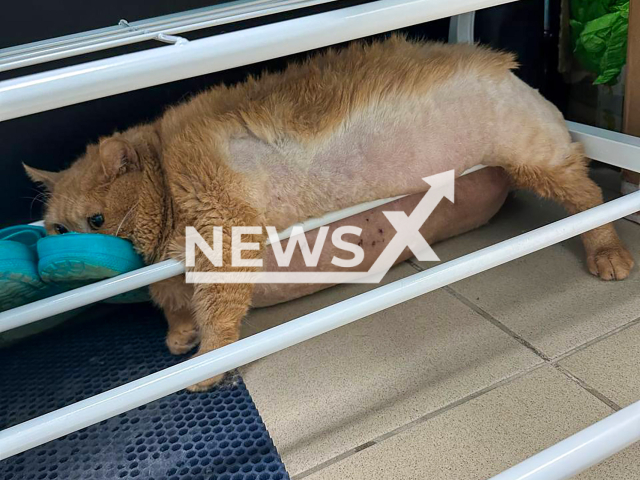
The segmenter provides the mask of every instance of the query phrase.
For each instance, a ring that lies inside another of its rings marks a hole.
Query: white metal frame
[[[296,19],[241,31],[186,43],[170,39],[175,45],[0,82],[0,121],[88,100],[281,56],[449,16],[453,16],[504,3],[510,0],[381,0],[376,2]],[[640,191],[594,208],[336,304],[122,386],[10,428],[0,431],[0,460],[159,398],[215,375],[237,367],[433,290],[531,253],[640,210]],[[558,480],[568,478],[635,442],[640,440],[640,403],[635,403],[497,476],[493,480]],[[0,331],[13,328],[167,278],[184,273],[184,267],[178,262],[167,261],[0,314]],[[640,172],[640,139],[568,122],[573,138],[583,141],[588,157]],[[452,21],[450,37],[458,41],[473,41],[473,17],[470,13]],[[307,230],[393,200],[387,199],[346,210],[306,224]]]
[[[0,121],[134,90],[314,49],[437,19],[509,2],[514,0],[380,0],[375,2],[191,41],[129,54],[0,82]]]
[[[236,0],[230,2],[141,21],[131,22],[121,19],[118,25],[88,32],[69,35],[51,40],[46,40],[0,50],[0,72],[94,52],[136,43],[152,40],[168,43],[176,43],[178,34],[222,25],[331,2],[336,0]]]

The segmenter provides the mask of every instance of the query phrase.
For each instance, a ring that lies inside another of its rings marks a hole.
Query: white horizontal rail
[[[175,260],[167,260],[143,268],[50,297],[0,313],[0,333],[61,313],[109,298],[116,295],[179,275],[185,272],[184,264]],[[364,203],[335,212],[330,213],[322,217],[310,219],[300,224],[305,232],[324,226],[391,202],[403,197],[399,196]],[[293,226],[277,234],[280,240],[284,240],[290,237]],[[485,168],[481,164],[466,170],[463,175]]]
[[[199,20],[214,12],[219,13],[233,11],[239,6],[262,6],[266,4],[272,4],[275,0],[238,0],[220,4],[166,15],[137,21],[129,22],[124,19],[117,25],[89,31],[79,32],[63,36],[0,49],[0,59],[17,56],[34,52],[44,52],[51,48],[63,46],[74,46],[89,39],[107,39],[124,32],[143,31],[155,27],[171,27],[175,21],[190,20]]]
[[[360,204],[337,211],[329,213],[321,217],[307,220],[301,223],[304,232],[310,231],[318,228],[322,226],[328,225],[341,220],[378,207],[402,198],[407,195],[401,195],[399,196],[377,200]],[[278,234],[279,239],[282,240],[289,238],[295,225],[284,230]],[[477,165],[463,172],[462,175],[463,176],[487,167],[483,165]],[[267,245],[271,243],[267,240]]]
[[[0,333],[55,315],[96,302],[185,273],[184,263],[174,260],[166,260],[143,268],[81,287],[0,313]],[[330,213],[322,217],[311,219],[301,224],[305,232],[315,229],[391,202],[403,197],[399,196],[365,203],[335,212]],[[289,239],[293,226],[278,234],[280,240]]]
[[[122,20],[119,25],[102,29],[0,50],[0,72],[98,51],[151,40],[162,40],[160,35],[173,35],[227,24],[331,2],[336,0],[257,0],[251,1],[241,0],[190,11],[130,23]]]
[[[636,172],[640,171],[640,137],[633,136],[582,124],[574,122],[566,121],[567,125],[572,135],[573,141],[579,141],[584,145],[586,154],[589,158],[618,167]]]
[[[243,365],[403,302],[534,252],[640,210],[640,192],[636,192],[516,237],[448,262],[317,311],[148,376],[7,429],[0,432],[0,460],[175,392],[193,384]]]
[[[572,477],[640,440],[640,401],[613,414],[566,439],[492,478],[491,480],[564,480]]]
[[[0,82],[0,121],[18,117],[151,86],[218,71],[305,51],[421,23],[510,2],[512,0],[380,0],[374,2],[262,26],[174,45],[147,50]]]
[[[405,195],[400,196],[372,201],[346,208],[336,212],[332,212],[318,218],[313,218],[301,223],[304,233],[315,229],[341,220],[378,207],[394,201],[404,197]],[[293,228],[297,225],[293,225],[277,234],[280,241],[290,238]],[[271,241],[267,240],[267,245],[269,245]]]
[[[141,268],[109,279],[104,280],[49,297],[0,313],[0,333],[46,318],[87,305],[157,282],[185,273],[184,263],[173,260],[168,260]]]

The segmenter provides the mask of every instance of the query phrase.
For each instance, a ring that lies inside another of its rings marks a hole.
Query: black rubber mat
[[[0,462],[0,480],[111,480],[116,479],[191,480],[285,480],[289,478],[273,443],[241,378],[236,374],[227,378],[223,384],[211,392],[194,394],[183,391],[161,399]],[[184,359],[170,355],[164,344],[166,325],[160,313],[147,305],[103,306],[89,311],[53,330],[36,335],[0,350],[0,428],[6,428],[175,364]]]

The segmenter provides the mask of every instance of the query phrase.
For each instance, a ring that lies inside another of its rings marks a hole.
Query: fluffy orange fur
[[[600,191],[587,176],[585,159],[568,134],[559,111],[509,72],[515,67],[514,56],[475,46],[411,42],[395,35],[386,41],[371,43],[357,42],[342,50],[330,50],[278,73],[267,74],[232,87],[218,86],[172,108],[155,122],[115,134],[87,148],[87,153],[64,172],[55,174],[26,168],[34,180],[44,183],[51,192],[44,223],[52,234],[54,223],[75,231],[91,231],[86,217],[101,212],[106,221],[99,231],[131,239],[148,263],[183,256],[185,226],[194,226],[211,244],[212,226],[224,227],[224,265],[230,265],[230,227],[241,225],[286,227],[293,223],[368,200],[425,191],[424,176],[454,168],[458,174],[477,163],[505,167],[518,185],[563,203],[572,213],[602,203]],[[200,340],[198,355],[239,339],[239,324],[250,304],[253,286],[246,284],[184,284],[177,278],[152,285],[152,297],[165,310],[170,326],[169,345],[176,354],[187,350]],[[584,235],[589,270],[607,280],[627,277],[634,262],[609,224]],[[202,254],[196,256],[196,271],[210,271],[215,269]],[[219,379],[210,379],[190,389],[205,390]],[[259,258],[263,251],[251,251],[244,258]],[[263,235],[255,235],[250,241],[264,243]]]

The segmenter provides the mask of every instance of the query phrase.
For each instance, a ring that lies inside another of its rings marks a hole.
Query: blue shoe
[[[46,236],[45,228],[28,225],[19,225],[0,230],[0,311],[7,310],[30,302],[58,292],[56,288],[52,289],[42,281],[38,273],[36,246],[37,242]]]
[[[145,266],[143,259],[134,249],[130,241],[113,236],[100,234],[74,233],[68,233],[61,235],[53,235],[42,238],[37,242],[38,268],[39,277],[48,285],[54,285],[67,290],[116,276]],[[147,301],[151,298],[146,287],[118,295],[104,301],[111,303],[130,303]]]

